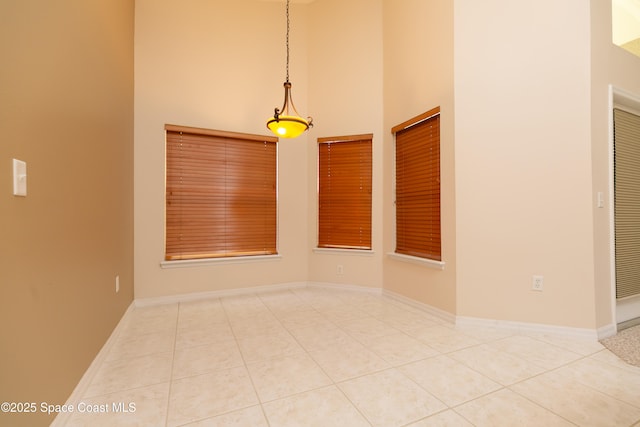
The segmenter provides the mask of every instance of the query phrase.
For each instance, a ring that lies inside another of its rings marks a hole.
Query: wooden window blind
[[[319,203],[318,248],[371,249],[372,151],[372,134],[318,139],[318,191]]]
[[[614,109],[614,178],[615,196],[614,200],[616,295],[618,299],[640,294],[640,117],[624,110]]]
[[[436,108],[391,129],[396,139],[395,155],[396,179],[396,253],[434,260],[441,261],[440,161],[440,109]]]
[[[276,196],[277,174],[277,138],[177,126],[166,124],[166,260],[175,260],[276,254],[277,218],[277,200]]]

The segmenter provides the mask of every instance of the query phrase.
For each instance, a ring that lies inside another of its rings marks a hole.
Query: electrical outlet
[[[344,270],[343,265],[339,264],[338,266],[337,264],[337,269],[336,271],[338,275],[342,275],[344,274]]]
[[[539,275],[534,275],[532,281],[532,290],[537,291],[543,291],[543,276]]]
[[[118,293],[120,288],[119,279],[119,275],[117,275],[115,279],[115,292]]]

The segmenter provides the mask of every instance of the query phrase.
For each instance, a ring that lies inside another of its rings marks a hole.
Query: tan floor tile
[[[214,371],[236,367],[244,365],[244,361],[235,340],[227,340],[209,344],[181,349],[176,349],[174,359],[172,377],[175,379],[198,375]]]
[[[222,415],[186,424],[182,427],[269,427],[262,410],[261,406],[254,406],[249,408],[243,409]]]
[[[288,332],[280,332],[273,334],[267,334],[238,339],[238,343],[243,357],[246,363],[249,363],[258,361],[303,353],[305,351]]]
[[[405,427],[472,427],[474,426],[453,410],[448,410],[411,424],[410,424]]]
[[[259,397],[262,402],[266,402],[329,385],[333,383],[312,358],[305,354],[274,359],[246,364]]]
[[[556,334],[533,333],[522,334],[531,337],[582,355],[585,356],[594,354],[604,349],[604,346],[597,341],[585,338],[574,338]]]
[[[396,334],[400,331],[380,321],[373,317],[365,317],[363,318],[341,322],[337,325],[343,330],[357,340],[362,339],[374,338]]]
[[[140,313],[135,311],[140,309],[135,309],[130,316],[127,322],[123,324],[120,333],[121,338],[128,336],[136,336],[153,333],[166,333],[175,332],[176,326],[177,309],[154,311],[148,311]]]
[[[289,330],[315,326],[321,324],[332,324],[324,316],[315,310],[309,310],[291,311],[284,313],[282,312],[276,315],[282,325]]]
[[[177,379],[172,382],[169,399],[168,426],[177,426],[249,407],[259,403],[249,375],[244,367],[238,367],[187,378]]]
[[[485,344],[481,345],[458,351],[449,354],[450,357],[464,364],[495,381],[503,385],[508,385],[513,384],[539,374],[546,370],[525,360],[516,356],[502,352]]]
[[[341,329],[331,323],[329,324],[323,323],[308,327],[291,329],[290,332],[305,350],[309,352],[320,351],[352,343],[356,343],[356,340],[347,334]]]
[[[456,330],[474,338],[475,339],[484,343],[506,338],[516,334],[514,331],[509,329],[485,326],[467,325],[455,325]]]
[[[311,352],[310,355],[335,382],[343,381],[352,378],[389,368],[389,364],[374,353],[355,341],[350,343],[345,343],[340,346],[328,348],[320,351]]]
[[[497,350],[505,352],[521,358],[548,370],[553,369],[584,357],[577,353],[562,348],[549,343],[537,340],[527,336],[518,335],[491,342],[489,345]]]
[[[292,291],[286,290],[288,291],[265,292],[257,295],[264,305],[269,308],[273,312],[285,310],[288,311],[309,310],[310,306],[306,302]]]
[[[455,406],[500,389],[502,386],[463,364],[445,356],[439,356],[406,365],[399,368],[402,372],[435,396],[451,407]]]
[[[408,423],[416,421],[447,408],[444,404],[404,375],[400,371],[393,369],[383,371],[340,383],[337,385],[374,426],[384,427],[403,426]]]
[[[257,295],[253,294],[246,294],[242,295],[238,295],[220,298],[220,301],[224,309],[228,316],[235,315],[241,315],[247,313],[259,313],[268,312],[267,308]]]
[[[374,316],[378,319],[390,326],[402,331],[415,330],[413,329],[435,326],[441,323],[430,316],[400,309],[395,311]]]
[[[280,321],[270,312],[266,313],[262,313],[254,316],[242,316],[237,318],[231,317],[230,322],[233,333],[237,339],[250,338],[267,334],[286,333],[286,330]]]
[[[561,368],[558,372],[576,381],[623,401],[640,408],[640,368],[636,368],[636,372],[619,367],[611,366],[590,358],[586,358]]]
[[[334,386],[315,390],[267,403],[263,405],[270,427],[325,427],[329,426],[342,427],[367,427],[371,426],[341,391]]]
[[[159,332],[140,335],[124,335],[116,340],[113,346],[107,355],[106,360],[109,361],[143,356],[158,353],[169,352],[173,351],[175,336],[175,331],[167,332]]]
[[[180,349],[223,341],[234,340],[235,336],[229,325],[224,323],[212,324],[201,323],[201,324],[187,328],[178,328],[176,335],[176,348]]]
[[[609,365],[614,366],[621,369],[629,371],[635,374],[640,373],[640,368],[632,365],[626,362],[621,359],[616,355],[607,349],[604,349],[590,356],[591,359],[596,360],[607,363]]]
[[[99,396],[115,392],[118,392],[160,383],[168,382],[170,378],[173,353],[159,353],[151,355],[128,359],[123,359],[112,361],[106,361],[102,363],[84,394],[84,398]]]
[[[434,325],[425,327],[418,327],[412,328],[406,331],[405,332],[411,336],[424,342],[428,344],[430,342],[437,338],[454,334],[456,331],[454,325],[447,323],[442,323]]]
[[[361,338],[360,341],[364,346],[372,351],[393,366],[397,366],[431,357],[439,354],[438,352],[422,342],[403,333],[398,333],[374,338]]]
[[[68,427],[79,427],[90,426],[94,427],[131,426],[157,426],[164,425],[167,412],[167,405],[169,390],[169,382],[159,384],[82,400],[73,408],[77,410],[66,425]],[[96,409],[103,412],[94,411]]]
[[[204,299],[192,301],[182,302],[179,305],[179,316],[200,315],[205,315],[213,313],[225,313],[220,299],[216,298],[207,298],[209,299]]]
[[[324,305],[315,305],[314,308],[323,315],[334,322],[344,322],[358,319],[366,317],[369,317],[369,315],[355,306],[343,304],[337,304],[334,302],[329,301]]]
[[[195,301],[180,303],[178,318],[178,328],[187,328],[194,327],[211,326],[219,324],[228,324],[228,319],[220,301],[217,299],[208,299],[201,301]]]
[[[344,301],[355,306],[372,316],[378,316],[388,312],[399,306],[394,301],[375,295],[365,294],[363,295],[345,295]]]
[[[139,325],[151,323],[157,323],[161,321],[168,320],[175,322],[178,314],[178,304],[165,304],[161,305],[142,307],[137,307],[130,313],[129,320],[132,325]]]
[[[406,331],[406,333],[420,340],[441,353],[447,353],[476,345],[482,342],[455,329],[454,325],[448,324],[439,324],[435,326],[413,329]]]
[[[640,407],[635,407],[582,384],[564,375],[557,371],[553,371],[512,386],[511,389],[555,413],[581,426],[626,426],[640,420]]]
[[[537,427],[541,426],[550,427],[568,427],[574,425],[561,417],[533,403],[529,400],[507,389],[503,389],[455,408],[457,412],[477,427]]]
[[[221,325],[229,326],[229,321],[225,313],[219,313],[217,314],[206,314],[180,315],[178,319],[177,326],[178,330],[198,329],[209,328],[209,327],[214,328]]]
[[[99,404],[105,400],[134,401],[137,413],[107,413],[103,418],[85,414],[72,414],[68,425],[120,425],[267,426],[390,426],[421,427],[425,426],[544,425],[632,425],[640,427],[640,369],[624,363],[597,342],[564,336],[486,328],[456,326],[399,301],[367,292],[309,287],[132,309],[120,326],[107,355],[83,394],[86,402]]]

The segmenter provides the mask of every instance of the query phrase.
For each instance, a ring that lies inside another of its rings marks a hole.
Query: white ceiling
[[[622,45],[634,40],[640,38],[640,0],[612,0],[612,39],[615,44]]]

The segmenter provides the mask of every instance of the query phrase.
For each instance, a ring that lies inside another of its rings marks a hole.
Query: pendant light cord
[[[289,82],[289,29],[290,25],[289,12],[289,0],[287,0],[286,3],[286,82]]]

